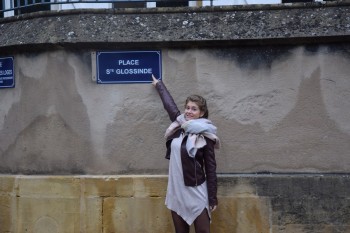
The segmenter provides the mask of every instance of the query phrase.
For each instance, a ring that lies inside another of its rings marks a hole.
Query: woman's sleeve
[[[156,89],[158,92],[162,101],[164,108],[168,113],[169,117],[172,122],[176,120],[177,116],[178,116],[181,114],[177,106],[169,92],[163,82],[159,81],[156,85]]]
[[[207,183],[208,195],[209,201],[209,205],[212,206],[218,205],[217,192],[217,182],[216,165],[215,152],[214,147],[215,141],[214,141],[207,138],[206,139],[207,144],[204,151],[204,162],[206,175]]]

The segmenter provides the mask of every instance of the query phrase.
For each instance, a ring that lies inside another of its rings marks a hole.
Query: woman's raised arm
[[[153,74],[152,75],[152,80],[153,78],[152,85],[155,86],[155,87],[159,94],[163,104],[164,108],[168,113],[169,117],[172,122],[176,120],[177,116],[178,116],[181,114],[175,102],[169,92],[165,86],[163,82],[155,78]]]

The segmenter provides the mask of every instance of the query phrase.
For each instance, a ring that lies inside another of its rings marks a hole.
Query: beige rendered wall
[[[217,152],[218,173],[287,172],[347,172],[350,167],[350,124],[348,120],[350,116],[350,80],[348,76],[350,68],[349,46],[331,45],[243,47],[200,49],[162,49],[163,71],[163,80],[181,109],[187,95],[195,93],[203,95],[208,99],[210,118],[218,127],[218,133],[222,141],[222,149]],[[74,52],[61,50],[31,54],[14,54],[16,88],[0,90],[0,172],[5,173],[48,174],[166,174],[168,161],[164,159],[165,150],[163,134],[170,122],[164,110],[157,93],[151,84],[124,84],[100,85],[92,81],[91,51]]]

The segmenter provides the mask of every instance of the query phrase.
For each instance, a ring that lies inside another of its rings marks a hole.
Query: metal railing
[[[155,3],[160,2],[165,3],[165,2],[173,4],[187,2],[210,2],[212,5],[213,0],[199,0],[201,1],[195,0],[188,1],[178,0],[124,0],[2,0],[2,8],[0,8],[0,12],[4,12],[18,10],[27,8],[40,6],[44,6],[71,4],[84,4],[89,5],[93,4],[112,3],[110,4],[117,3],[149,3],[153,2]]]
[[[2,7],[0,4],[0,17],[4,17],[23,14],[26,13],[47,10],[60,10],[64,9],[87,8],[93,9],[98,8],[123,8],[123,6],[132,7],[140,7],[140,5],[144,4],[144,7],[158,7],[158,5],[174,7],[179,6],[202,6],[225,5],[236,5],[259,4],[277,4],[281,3],[281,0],[186,0],[118,0],[2,0]],[[96,3],[100,5],[96,8]],[[103,3],[107,6],[102,6]]]
[[[335,0],[1,0],[0,11],[0,18],[27,13],[40,11],[59,10],[82,8],[87,8],[91,9],[102,8],[106,9],[111,8],[139,8],[165,6],[175,7],[178,6],[209,6],[238,5],[261,4],[279,4],[289,2],[312,2],[333,1]]]

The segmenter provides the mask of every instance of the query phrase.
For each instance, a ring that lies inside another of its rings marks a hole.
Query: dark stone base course
[[[273,218],[273,222],[278,225],[285,225],[298,223],[299,224],[307,225],[311,224],[324,225],[350,225],[350,200],[343,198],[306,198],[302,199],[296,198],[274,198],[271,200],[272,206]]]
[[[295,233],[297,229],[298,230],[300,231],[300,230],[304,233],[346,233],[350,232],[350,226],[329,225],[328,225],[311,224],[309,225],[291,225],[287,227],[283,226],[275,226],[273,232],[274,233]]]
[[[237,187],[237,185],[248,185],[254,188],[256,195],[260,198],[266,198],[270,200],[272,217],[272,225],[274,225],[275,232],[293,232],[292,229],[301,228],[303,232],[317,233],[334,232],[350,232],[350,174],[298,174],[282,175],[278,174],[262,175],[256,174],[254,175],[234,175],[233,177],[227,176],[219,177],[219,186],[230,187]],[[224,190],[231,190],[228,187]]]

